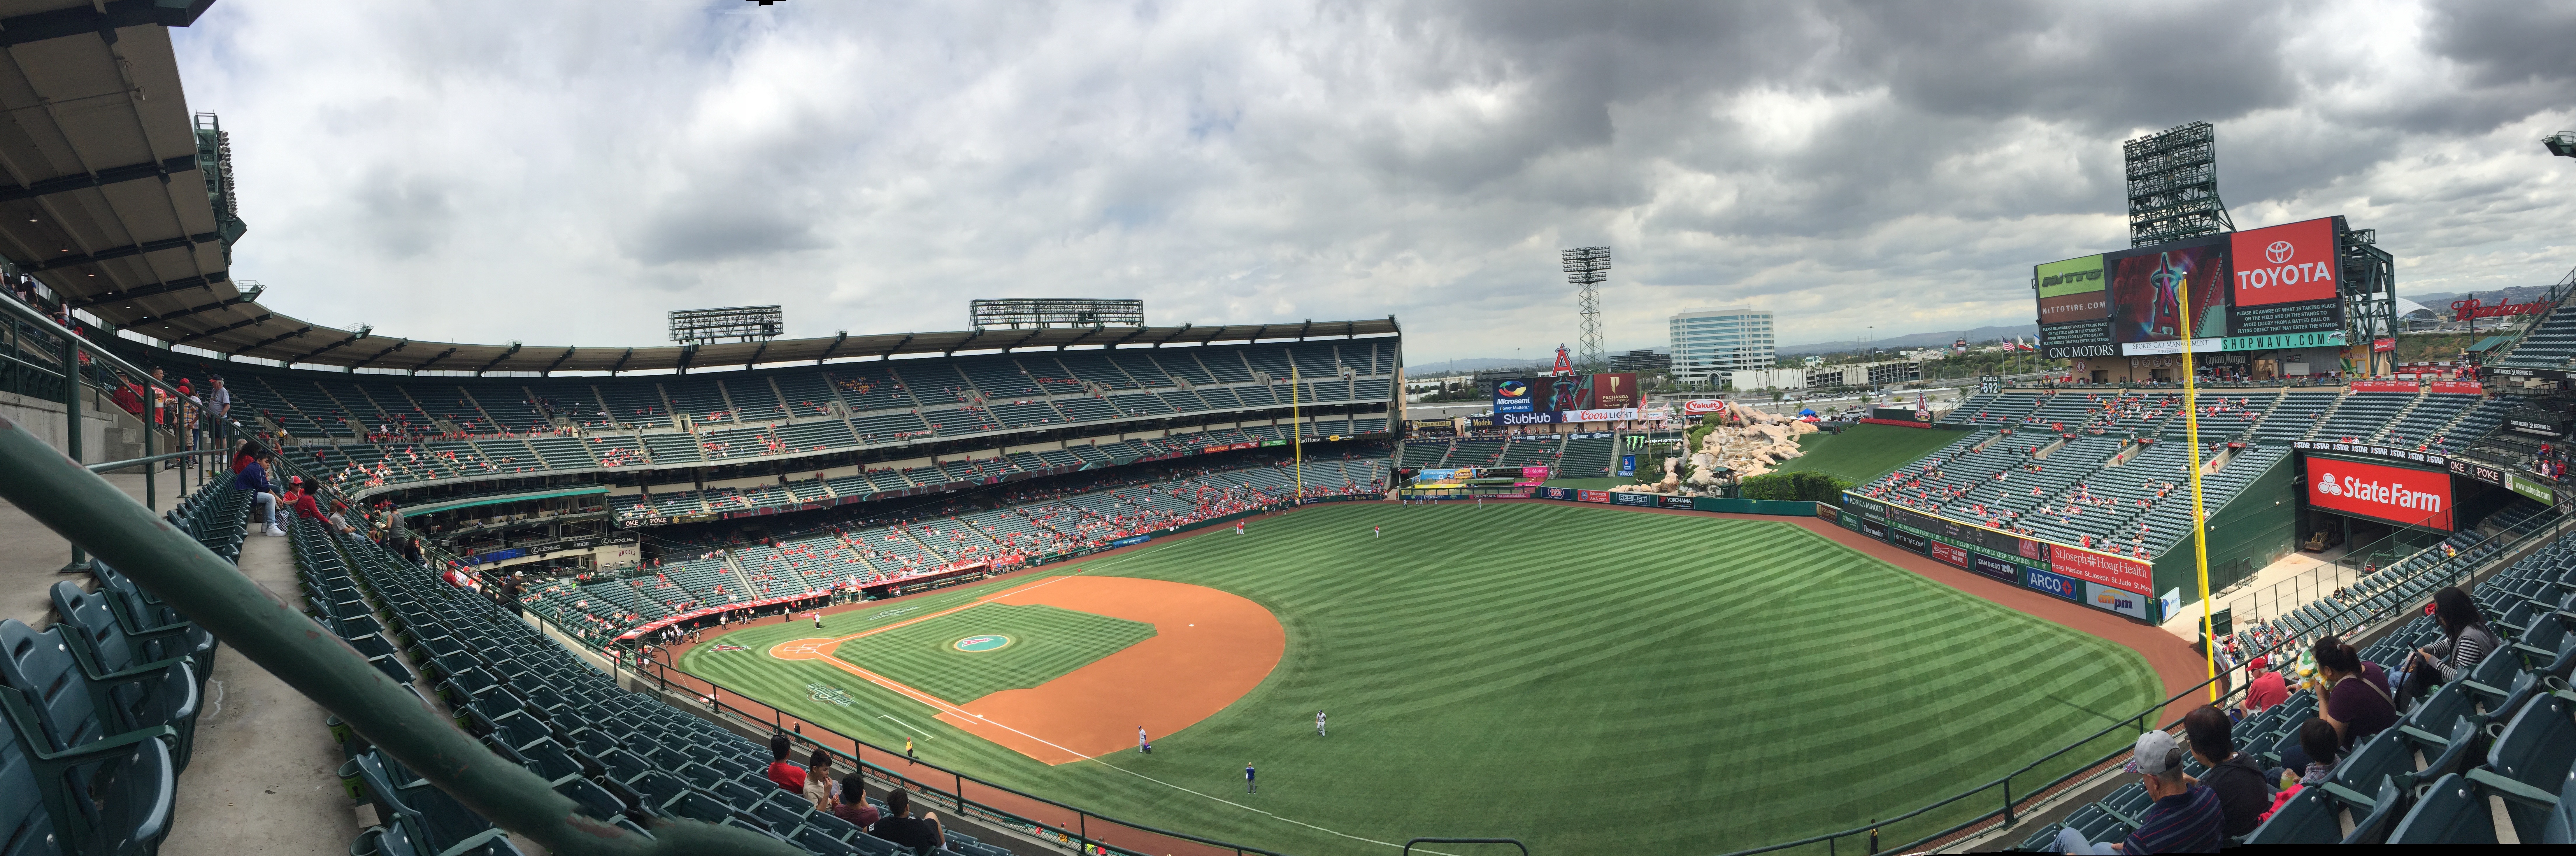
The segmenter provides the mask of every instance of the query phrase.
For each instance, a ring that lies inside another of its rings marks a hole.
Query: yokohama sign
[[[2449,473],[2311,456],[2307,458],[2306,495],[2311,507],[2382,520],[2403,525],[2421,526],[2447,532],[2453,530],[2451,477]]]
[[[2248,306],[2330,299],[2337,296],[2336,245],[2332,218],[2321,218],[2232,234],[2231,251],[2234,273],[2234,305]]]

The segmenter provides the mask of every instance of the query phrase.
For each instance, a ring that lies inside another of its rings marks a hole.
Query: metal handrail
[[[791,855],[800,851],[750,832],[689,821],[656,822],[649,839],[580,814],[574,801],[553,791],[546,780],[494,754],[334,637],[313,632],[313,621],[98,476],[64,457],[13,421],[0,416],[0,495],[63,537],[94,552],[174,606],[200,626],[356,729],[381,749],[493,823],[563,854],[673,854],[710,852]]]
[[[195,456],[221,456],[230,454],[230,450],[214,449],[175,452],[119,461],[115,461],[84,465],[90,472],[100,474],[157,462]]]

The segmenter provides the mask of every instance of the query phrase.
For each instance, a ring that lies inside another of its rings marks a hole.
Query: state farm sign
[[[2231,237],[2234,305],[2249,306],[2336,298],[2338,277],[2332,218],[2318,219],[2234,233]]]
[[[2445,531],[2453,531],[2451,476],[2445,472],[2420,470],[2312,456],[2307,459],[2307,500],[2312,507]]]

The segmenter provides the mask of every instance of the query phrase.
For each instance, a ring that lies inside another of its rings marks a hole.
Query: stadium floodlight
[[[2544,146],[2552,155],[2576,158],[2576,132],[2560,132],[2545,137],[2543,141]]]
[[[2133,248],[2193,237],[2235,231],[2218,191],[2215,176],[2214,127],[2206,122],[2195,122],[2123,142]]]
[[[1599,315],[1599,298],[1596,285],[1607,280],[1607,273],[1611,268],[1611,247],[1597,246],[1561,250],[1561,264],[1569,283],[1578,286],[1579,344],[1582,364],[1586,370],[1598,372],[1606,369]]]
[[[970,323],[973,330],[1065,327],[1120,326],[1145,327],[1142,301],[1130,299],[1069,298],[1014,298],[1010,299],[975,299],[970,301]]]
[[[742,342],[773,338],[783,334],[783,308],[778,305],[675,310],[668,314],[671,341],[687,345],[712,343],[720,339],[733,338]]]

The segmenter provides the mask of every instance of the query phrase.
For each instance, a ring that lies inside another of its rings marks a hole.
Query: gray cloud
[[[2345,213],[2400,256],[2402,291],[2453,291],[2551,280],[2576,261],[2556,226],[2572,218],[2570,163],[2540,153],[2538,135],[2576,127],[2571,13],[2552,5],[2249,5],[1461,2],[1119,5],[642,3],[607,7],[466,0],[428,7],[226,2],[176,36],[192,109],[218,111],[233,134],[250,237],[236,251],[237,274],[270,283],[277,308],[320,320],[373,319],[389,336],[608,345],[656,342],[665,309],[775,301],[788,305],[791,334],[955,328],[970,296],[1141,296],[1158,324],[1400,316],[1417,360],[1534,352],[1574,336],[1573,298],[1554,266],[1559,247],[1610,242],[1619,256],[1605,306],[1614,347],[1661,345],[1664,315],[1684,308],[1752,303],[1779,311],[1784,342],[2029,321],[2028,265],[2125,244],[2119,140],[2198,118],[2219,124],[2222,192],[2242,226]]]

